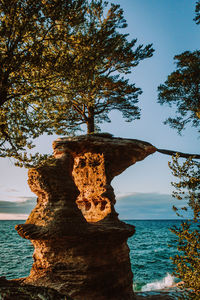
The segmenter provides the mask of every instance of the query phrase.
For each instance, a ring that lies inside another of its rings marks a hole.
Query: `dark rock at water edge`
[[[0,277],[0,299],[3,300],[71,300],[73,299],[68,296],[64,295],[51,288],[48,288],[30,285],[24,285],[21,283],[17,281],[13,280],[6,280],[6,278],[2,277]]]

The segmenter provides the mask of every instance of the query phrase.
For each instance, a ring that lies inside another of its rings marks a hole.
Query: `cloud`
[[[26,220],[28,218],[28,214],[12,214],[4,213],[0,213],[0,220]]]
[[[119,214],[119,219],[174,219],[178,218],[174,211],[172,210],[172,206],[174,205],[179,208],[185,205],[185,201],[179,201],[173,198],[170,194],[148,193],[135,193],[125,196],[117,197],[117,202],[115,206],[116,210]]]
[[[2,214],[22,214],[22,215],[26,214],[26,215],[30,213],[33,208],[35,207],[36,203],[36,198],[32,197],[20,197],[15,201],[4,201],[0,200],[0,217],[2,220]]]

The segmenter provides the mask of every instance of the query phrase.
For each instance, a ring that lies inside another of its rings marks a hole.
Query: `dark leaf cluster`
[[[194,19],[197,24],[200,24],[200,1],[199,0],[196,2],[196,6],[195,11],[196,15]]]

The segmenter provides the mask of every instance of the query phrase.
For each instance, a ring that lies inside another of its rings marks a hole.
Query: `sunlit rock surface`
[[[155,152],[156,148],[150,144],[142,141],[118,138],[114,138],[107,134],[101,135],[88,135],[70,138],[59,138],[53,144],[55,164],[29,170],[29,178],[28,182],[31,189],[38,197],[36,208],[31,213],[25,224],[16,225],[16,229],[21,236],[32,241],[35,249],[33,256],[34,262],[29,277],[21,279],[22,283],[53,288],[63,294],[70,295],[73,299],[102,300],[110,300],[135,299],[132,286],[133,278],[131,270],[127,240],[134,232],[134,227],[119,220],[114,207],[115,197],[111,182],[113,178],[121,173],[131,165]]]

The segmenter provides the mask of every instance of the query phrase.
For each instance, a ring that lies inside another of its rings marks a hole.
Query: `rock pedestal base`
[[[26,279],[20,279],[22,283],[53,288],[63,294],[70,295],[73,299],[102,300],[110,300],[135,299],[132,286],[133,282],[133,276],[131,270],[127,240],[135,232],[134,227],[119,220],[114,208],[115,197],[111,184],[112,179],[131,165],[156,151],[153,146],[145,142],[134,140],[115,138],[110,136],[88,135],[71,138],[57,139],[53,144],[55,160],[53,164],[29,170],[29,184],[32,191],[38,196],[37,205],[30,215],[25,224],[16,225],[17,232],[24,238],[30,239],[34,246],[35,251],[33,255],[34,261],[30,274]]]

